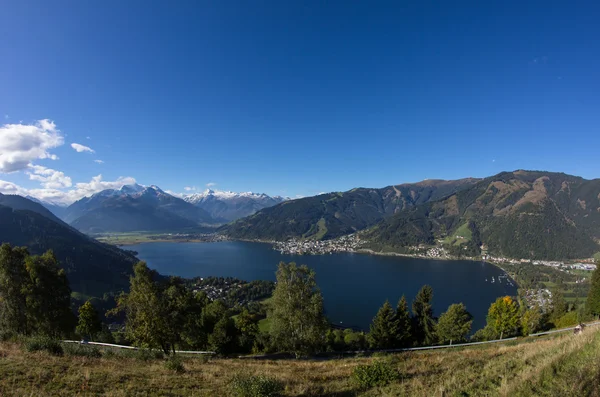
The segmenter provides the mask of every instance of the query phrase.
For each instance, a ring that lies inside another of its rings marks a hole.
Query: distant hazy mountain
[[[209,189],[201,193],[196,193],[184,196],[184,200],[208,212],[217,221],[227,222],[251,215],[264,208],[270,207],[287,200],[280,196],[270,196],[266,194],[261,194],[249,192],[243,193],[237,193],[226,191],[217,191]]]
[[[443,239],[445,245],[456,253],[479,254],[481,244],[486,244],[491,255],[515,258],[546,259],[562,259],[590,257],[600,249],[600,179],[589,180],[561,173],[530,171],[515,171],[502,173],[482,180],[449,196],[404,210],[384,220],[372,229],[363,233],[363,237],[371,241],[375,248],[385,250],[391,248],[399,250],[420,244],[432,244]]]
[[[477,183],[478,179],[468,178],[454,181],[428,180],[417,183],[392,186],[377,189],[359,188],[345,192],[331,193],[283,202],[275,206],[263,209],[255,214],[237,221],[220,229],[225,233],[235,238],[282,240],[301,237],[315,239],[328,239],[355,232],[374,225],[381,220],[407,208],[441,198]]]
[[[40,204],[19,196],[0,195],[0,243],[9,243],[15,246],[26,246],[32,254],[41,254],[49,249],[53,250],[61,265],[67,272],[72,290],[86,294],[99,296],[108,291],[117,291],[128,287],[128,279],[136,259],[132,254],[112,246],[101,243],[83,234],[61,221]]]
[[[156,186],[145,187],[140,185],[124,185],[121,189],[108,189],[82,199],[69,206],[63,215],[63,220],[85,233],[111,232],[145,231],[159,231],[178,230],[196,227],[202,223],[215,223],[212,217],[204,210],[165,192]]]
[[[67,206],[65,205],[60,205],[41,200],[31,196],[25,196],[25,198],[40,204],[51,212],[56,216],[61,219],[62,219],[65,213]]]

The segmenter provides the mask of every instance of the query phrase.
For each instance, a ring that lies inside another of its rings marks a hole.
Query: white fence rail
[[[515,336],[514,338],[499,339],[490,341],[474,342],[446,345],[441,345],[421,347],[393,349],[371,350],[334,352],[331,354],[350,354],[373,353],[380,352],[389,353],[407,351],[415,351],[439,349],[464,347],[469,346],[497,343],[518,340]],[[74,343],[86,345],[94,345],[114,348],[136,350],[140,349],[136,347],[114,344],[95,342],[89,342],[70,340],[63,340],[62,343]],[[574,330],[577,327],[570,327],[561,329],[531,334],[528,335],[529,337],[540,336],[570,331]],[[174,353],[185,354],[215,355],[216,353],[212,351],[186,351],[176,350]],[[251,355],[249,356],[240,356],[237,358],[247,358],[245,359],[275,357],[275,355]],[[600,325],[600,321],[590,323],[584,325],[588,327]]]
[[[140,350],[138,347],[113,344],[106,343],[81,341],[69,340],[64,340],[60,342],[67,343],[75,343],[85,345],[94,345],[108,347],[123,349]],[[198,354],[213,355],[217,353],[211,351],[187,351],[175,350],[175,353],[186,354]]]

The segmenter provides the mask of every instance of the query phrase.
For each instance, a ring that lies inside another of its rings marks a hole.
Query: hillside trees
[[[39,256],[30,256],[26,248],[14,248],[7,244],[3,244],[0,248],[0,325],[5,331],[25,335],[39,334],[54,337],[65,336],[72,332],[75,324],[75,319],[70,309],[70,296],[71,292],[65,272],[58,266],[58,262],[51,250]]]

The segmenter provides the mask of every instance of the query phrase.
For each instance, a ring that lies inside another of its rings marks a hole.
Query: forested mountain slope
[[[370,230],[363,233],[363,237],[370,241],[372,246],[380,249],[391,248],[400,249],[421,244],[433,244],[442,239],[448,240],[458,236],[462,241],[454,245],[467,252],[475,254],[482,243],[487,245],[491,254],[516,258],[547,259],[560,259],[588,257],[600,250],[598,243],[600,236],[600,179],[589,180],[560,173],[529,171],[515,171],[502,173],[485,179],[444,199],[427,203],[402,211],[383,221]],[[466,237],[461,235],[467,230]]]
[[[292,238],[330,239],[370,227],[385,218],[405,209],[434,200],[437,200],[476,183],[478,179],[469,178],[453,181],[429,180],[412,184],[404,184],[377,189],[359,188],[344,192],[329,193],[285,202],[262,210],[251,216],[239,220],[223,227],[221,231],[235,238],[274,240],[285,240]]]

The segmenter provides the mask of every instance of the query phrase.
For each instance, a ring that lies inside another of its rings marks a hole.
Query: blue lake
[[[230,276],[249,281],[259,279],[275,280],[275,273],[278,263],[282,261],[308,265],[316,271],[318,285],[323,293],[326,313],[330,321],[336,324],[359,327],[367,330],[372,319],[386,298],[395,306],[399,298],[404,294],[410,304],[422,285],[427,284],[433,286],[434,296],[433,300],[434,314],[438,317],[452,303],[463,302],[474,316],[473,331],[483,327],[489,305],[499,296],[516,295],[518,287],[509,285],[504,271],[488,263],[458,260],[448,261],[345,253],[316,256],[283,255],[273,250],[269,244],[242,242],[185,243],[157,242],[124,247],[138,252],[138,257],[161,274],[185,277]]]

